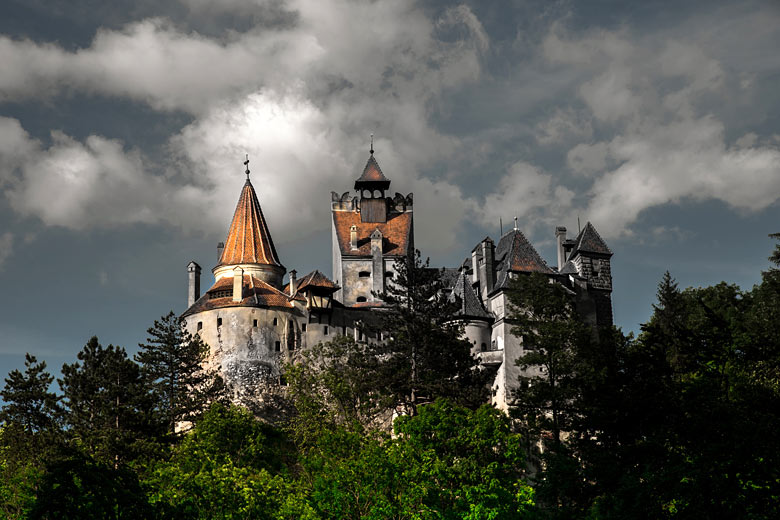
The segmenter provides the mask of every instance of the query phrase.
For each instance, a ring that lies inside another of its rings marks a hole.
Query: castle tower
[[[588,291],[595,303],[596,317],[596,323],[599,327],[613,325],[613,316],[611,299],[612,287],[611,262],[612,252],[591,223],[587,222],[578,235],[569,246],[572,250],[568,257],[569,265],[574,267],[579,275],[586,280]]]
[[[398,193],[392,198],[386,196],[391,181],[384,175],[375,157],[372,144],[369,157],[360,177],[353,183],[358,195],[353,198],[348,191],[341,196],[332,191],[333,279],[340,288],[333,297],[347,307],[382,306],[382,301],[377,295],[385,290],[388,280],[394,276],[394,265],[396,260],[407,256],[414,250],[412,213],[413,207],[413,197],[411,193],[405,197]]]
[[[286,271],[279,259],[272,240],[255,191],[249,177],[249,170],[247,169],[247,179],[241,192],[227,236],[217,266],[212,270],[216,280],[233,276],[233,272],[236,267],[243,269],[244,274],[257,277],[279,290],[282,285],[282,279]]]
[[[189,298],[195,300],[183,314],[183,325],[190,333],[199,335],[210,348],[207,365],[218,369],[233,394],[233,401],[249,406],[255,406],[262,401],[261,395],[278,383],[281,365],[302,343],[301,324],[305,322],[306,301],[294,293],[280,291],[285,269],[278,257],[247,168],[247,179],[242,189],[224,245],[221,249],[218,264],[212,269],[216,281],[203,295],[199,296],[199,266],[193,261],[187,266],[190,279]]]

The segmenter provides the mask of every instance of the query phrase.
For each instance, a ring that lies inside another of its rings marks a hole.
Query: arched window
[[[357,297],[357,302],[362,303],[367,301],[367,298],[364,296],[359,296],[361,297]]]

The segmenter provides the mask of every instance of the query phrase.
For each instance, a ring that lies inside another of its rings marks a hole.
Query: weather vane
[[[370,154],[372,155],[374,154],[373,141],[374,135],[372,132],[370,135]]]
[[[244,164],[246,168],[245,172],[247,176],[247,180],[249,180],[250,171],[248,167],[249,161],[248,154],[246,154],[246,159],[243,164]]]
[[[514,229],[515,231],[518,230],[518,225],[517,227],[518,222],[518,218],[516,215],[514,218]]]

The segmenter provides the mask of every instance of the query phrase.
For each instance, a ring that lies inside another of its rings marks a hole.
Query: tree
[[[292,448],[281,432],[256,420],[246,409],[214,403],[203,415],[195,426],[173,450],[171,459],[156,464],[144,483],[150,491],[150,501],[156,509],[156,518],[199,518],[206,519],[255,518],[284,519],[313,518],[313,514],[290,477],[287,464]]]
[[[389,339],[372,347],[381,363],[379,375],[384,392],[405,408],[406,413],[414,415],[420,402],[430,402],[439,397],[445,397],[475,407],[484,402],[486,397],[486,377],[479,371],[477,360],[471,355],[469,342],[462,338],[462,325],[451,319],[457,306],[448,300],[444,294],[440,271],[430,268],[428,259],[423,263],[418,250],[414,255],[395,262],[395,273],[385,292],[379,295],[388,307],[381,317],[379,328]]]
[[[65,421],[69,428],[68,432],[77,443],[85,448],[88,454],[116,466],[133,458],[148,448],[147,443],[156,440],[158,433],[150,413],[152,405],[149,394],[140,373],[139,366],[130,359],[123,348],[110,345],[104,349],[96,337],[92,337],[78,355],[79,362],[63,365],[62,370],[63,377],[59,381],[66,405]]]
[[[38,362],[36,358],[28,353],[25,357],[25,369],[23,373],[18,370],[12,371],[5,380],[5,385],[0,394],[4,402],[0,415],[0,504],[0,513],[9,518],[22,517],[31,509],[35,499],[37,488],[45,471],[46,459],[55,452],[59,443],[61,409],[58,403],[59,397],[48,390],[54,378],[47,372],[45,362]]]
[[[523,369],[513,401],[513,411],[535,435],[551,432],[552,447],[560,448],[562,432],[570,430],[575,411],[574,402],[577,396],[576,371],[577,352],[590,341],[591,332],[577,314],[571,297],[563,286],[552,282],[543,274],[532,273],[518,277],[512,281],[508,295],[511,306],[509,319],[513,324],[512,333],[521,338],[526,353],[516,360],[516,364]]]
[[[145,344],[139,344],[141,350],[135,357],[136,361],[141,364],[141,373],[152,390],[160,414],[170,434],[175,437],[177,425],[194,422],[210,403],[223,397],[224,387],[221,377],[212,370],[205,369],[203,365],[208,356],[209,348],[197,335],[193,335],[182,328],[180,319],[172,312],[155,321],[153,326],[146,331],[149,335]]]

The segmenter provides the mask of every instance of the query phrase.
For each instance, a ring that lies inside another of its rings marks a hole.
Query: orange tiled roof
[[[316,270],[298,280],[297,290],[299,291],[309,286],[327,289],[335,291],[339,289],[339,286],[337,285],[326,276],[318,270]]]
[[[249,275],[243,275],[243,299],[239,302],[233,301],[232,296],[233,277],[222,277],[182,315],[185,316],[199,312],[219,308],[237,306],[262,307],[279,307],[292,308],[293,305],[287,295],[260,279]],[[224,291],[224,295],[219,294]]]
[[[333,220],[340,249],[342,255],[371,256],[371,244],[370,235],[378,228],[383,236],[383,254],[388,255],[401,256],[407,254],[411,240],[412,220],[412,213],[389,214],[387,222],[383,223],[361,223],[360,213],[351,211],[333,211]],[[350,240],[350,229],[353,224],[357,227],[357,250],[352,250]]]
[[[223,252],[218,265],[229,265],[245,263],[254,263],[281,266],[254,189],[248,178],[242,191],[231,223]]]
[[[373,155],[371,154],[361,175],[356,181],[356,189],[359,183],[369,182],[370,183],[374,183],[378,182],[390,184],[390,180],[386,178]]]

